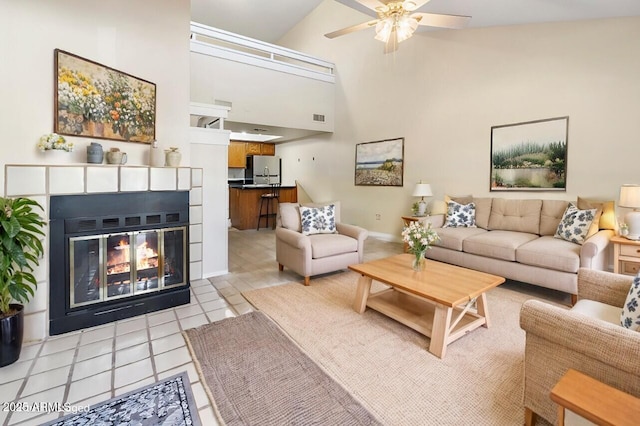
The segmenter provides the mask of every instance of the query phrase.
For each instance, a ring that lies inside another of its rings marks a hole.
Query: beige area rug
[[[199,373],[220,423],[231,426],[254,425],[258,426],[305,425],[315,424],[322,425],[376,426],[381,425],[365,407],[309,358],[274,322],[261,312],[252,312],[238,317],[226,319],[183,332]]]
[[[532,297],[499,287],[487,293],[491,327],[477,329],[450,345],[443,360],[427,352],[430,339],[368,308],[362,316],[351,309],[358,275],[350,271],[340,274],[312,280],[310,288],[296,283],[243,292],[243,296],[254,306],[276,321],[305,351],[315,361],[357,398],[379,419],[386,425],[520,425],[524,423],[523,394],[523,364],[525,333],[519,328],[519,313],[522,303]],[[382,285],[375,282],[372,291],[383,289]]]

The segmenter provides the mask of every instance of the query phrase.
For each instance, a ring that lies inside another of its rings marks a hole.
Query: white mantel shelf
[[[161,167],[91,164],[79,163],[75,164],[54,165],[30,164],[11,164],[5,166],[5,196],[48,195],[149,191],[191,190],[191,167]]]

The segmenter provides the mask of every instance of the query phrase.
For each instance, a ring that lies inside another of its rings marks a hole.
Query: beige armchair
[[[325,234],[303,235],[300,217],[299,203],[283,203],[279,204],[276,231],[276,258],[281,272],[286,267],[304,277],[304,284],[309,285],[311,276],[335,271],[347,268],[350,264],[363,263],[364,242],[368,235],[366,230],[357,226],[340,223],[340,202],[334,202],[337,233]],[[320,204],[303,204],[312,207],[323,206]]]
[[[640,333],[620,326],[620,314],[634,277],[583,268],[578,271],[578,303],[570,310],[558,307],[536,300],[530,300],[524,303],[520,315],[520,326],[526,333],[524,389],[525,425],[534,425],[537,414],[555,425],[558,407],[550,398],[551,389],[570,367],[604,383],[640,398]]]

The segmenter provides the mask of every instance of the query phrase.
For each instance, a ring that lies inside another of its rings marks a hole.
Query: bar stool
[[[270,191],[262,194],[261,196],[259,212],[257,231],[260,227],[261,218],[266,217],[266,226],[268,229],[269,221],[269,217],[274,217],[273,225],[272,229],[275,229],[276,222],[275,218],[277,210],[272,204],[273,200],[279,201],[280,183],[276,184],[271,184]],[[266,200],[266,213],[263,213],[263,206],[265,203]]]

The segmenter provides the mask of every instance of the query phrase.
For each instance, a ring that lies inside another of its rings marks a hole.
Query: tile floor
[[[64,415],[60,412],[28,411],[6,411],[6,403],[40,402],[68,404],[73,407],[91,405],[130,391],[183,371],[188,372],[199,414],[204,425],[217,425],[215,417],[181,333],[184,330],[250,311],[251,307],[241,295],[242,291],[294,281],[302,281],[300,277],[288,270],[279,273],[275,260],[275,238],[272,230],[244,231],[229,230],[229,274],[209,279],[192,282],[190,305],[165,310],[93,328],[48,338],[43,342],[25,345],[18,362],[0,369],[0,405],[0,425],[37,425]],[[369,238],[365,245],[365,261],[402,252],[402,245]]]

